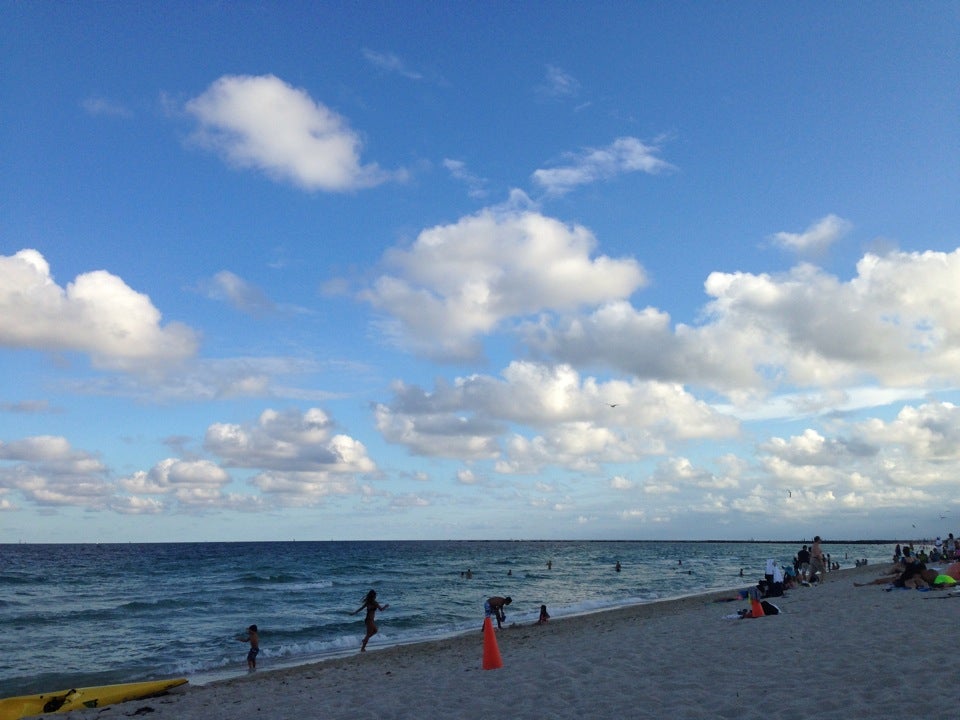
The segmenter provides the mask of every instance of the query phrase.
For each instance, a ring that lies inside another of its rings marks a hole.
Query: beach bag
[[[767,615],[775,615],[780,614],[780,609],[774,604],[764,600],[761,603],[765,617]]]

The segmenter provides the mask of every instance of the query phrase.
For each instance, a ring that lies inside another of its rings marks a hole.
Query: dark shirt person
[[[485,617],[488,618],[492,616],[496,616],[498,628],[502,629],[502,623],[505,619],[504,607],[512,602],[512,598],[508,596],[506,597],[494,596],[487,599],[484,605]]]

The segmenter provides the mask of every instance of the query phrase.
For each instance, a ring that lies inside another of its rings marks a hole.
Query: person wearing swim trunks
[[[812,585],[814,577],[816,576],[818,585],[823,583],[826,569],[824,554],[821,545],[821,537],[815,536],[813,544],[810,549],[810,581]]]
[[[242,642],[250,642],[250,649],[247,655],[248,670],[252,671],[256,669],[256,658],[259,653],[259,638],[257,625],[253,624],[247,628],[246,634],[236,638]]]
[[[506,597],[494,596],[487,599],[484,605],[485,617],[496,616],[498,628],[502,629],[502,623],[505,618],[504,607],[512,602],[512,598],[508,596]]]

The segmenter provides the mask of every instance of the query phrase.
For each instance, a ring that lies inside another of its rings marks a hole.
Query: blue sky
[[[1,3],[0,52],[0,542],[424,538],[576,538],[627,539],[931,537],[960,529],[960,201],[960,6],[956,3],[371,3]]]

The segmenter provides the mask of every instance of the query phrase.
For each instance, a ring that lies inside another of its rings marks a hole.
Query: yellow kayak
[[[55,712],[64,712],[81,709],[102,707],[110,704],[151,697],[162,694],[170,689],[188,683],[185,678],[71,689],[48,693],[0,699],[0,720],[19,720],[24,717]]]

